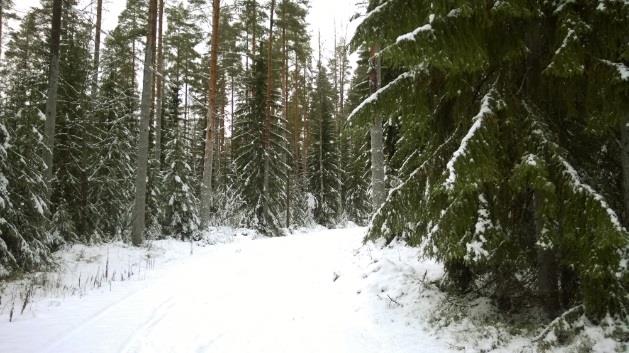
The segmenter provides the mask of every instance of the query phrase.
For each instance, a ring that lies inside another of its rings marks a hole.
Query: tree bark
[[[271,147],[270,139],[271,131],[272,109],[273,76],[273,64],[272,64],[274,13],[275,9],[275,0],[271,0],[269,31],[269,39],[267,57],[267,81],[266,104],[266,111],[263,129],[263,148],[265,152],[264,163],[263,186],[262,194],[267,196],[269,192],[270,172],[269,173],[270,166],[270,153],[267,153]],[[263,206],[265,216],[269,214],[269,206],[266,201]]]
[[[2,38],[3,30],[3,0],[0,0],[0,61],[2,58],[2,49],[3,49],[2,45],[2,41],[3,37]]]
[[[98,78],[100,62],[100,52],[101,38],[102,16],[102,0],[97,0],[95,31],[94,49],[93,72],[91,92],[92,98],[92,102],[95,102],[97,94],[98,86]]]
[[[623,223],[625,227],[629,227],[629,117],[621,122],[620,131],[621,129],[621,161],[623,174],[623,203],[624,207],[623,218]]]
[[[560,308],[559,295],[559,267],[558,260],[556,256],[556,250],[552,248],[543,248],[537,244],[537,276],[538,292],[547,315],[551,318],[556,316]],[[533,210],[531,210],[536,240],[542,234],[543,226],[539,216],[540,202],[537,192],[533,192],[531,205]]]
[[[382,116],[376,113],[373,117],[371,131],[371,163],[372,185],[372,202],[373,210],[376,211],[385,202],[385,189],[384,180],[385,176],[384,167],[383,136]],[[378,54],[379,48],[378,44],[371,47],[370,70],[370,89],[372,94],[376,92],[380,89],[381,81],[381,67],[380,58]]]
[[[155,143],[154,158],[159,165],[161,165],[161,134],[162,126],[163,104],[164,85],[163,72],[163,66],[164,62],[163,53],[163,28],[164,6],[164,0],[159,0],[158,19],[158,30],[157,59],[157,77],[156,90],[155,97],[156,95],[155,122]]]
[[[292,132],[294,127],[288,123],[288,56],[287,47],[286,24],[286,8],[287,0],[283,0],[284,7],[283,16],[282,39],[283,66],[282,69],[282,76],[283,112],[284,121],[288,126],[288,132],[291,136],[291,146],[294,142],[292,139]],[[291,188],[292,166],[289,166],[286,175],[286,197],[285,201],[286,213],[285,217],[286,217],[285,223],[286,228],[290,228],[291,218]],[[290,163],[289,159],[294,160],[294,156],[287,156],[287,163]]]
[[[143,245],[144,238],[146,203],[147,172],[149,145],[149,132],[151,105],[152,98],[154,74],[152,66],[154,62],[154,46],[156,34],[157,0],[150,0],[149,5],[148,12],[147,40],[145,48],[145,54],[143,75],[143,87],[141,100],[140,123],[139,135],[137,150],[136,178],[135,183],[135,202],[133,216],[132,241],[135,246]]]
[[[217,113],[217,87],[218,65],[218,50],[220,37],[219,33],[220,15],[220,0],[213,0],[213,15],[211,44],[210,63],[210,80],[208,90],[207,132],[205,146],[205,153],[204,160],[202,193],[201,197],[202,203],[201,213],[202,226],[207,228],[212,205],[213,191],[212,186],[214,155],[214,143],[215,117]]]
[[[47,94],[45,132],[46,136],[46,145],[47,149],[44,153],[44,158],[46,165],[46,176],[47,196],[49,201],[52,192],[53,168],[54,146],[58,88],[60,59],[60,46],[61,28],[62,6],[62,0],[53,0],[53,11],[51,31],[50,54],[50,60],[48,86]]]
[[[90,184],[88,172],[89,168],[89,159],[93,141],[92,134],[88,133],[85,137],[85,144],[81,151],[81,161],[82,169],[80,175],[80,208],[79,212],[80,216],[80,220],[78,229],[82,236],[90,233],[89,225],[90,221],[89,208],[89,196]],[[96,124],[96,112],[100,59],[101,34],[102,20],[102,0],[97,0],[96,9],[96,17],[94,39],[94,55],[93,62],[90,98],[91,102],[91,111],[88,116],[89,123]]]
[[[256,0],[252,1],[252,17],[253,15],[252,22],[252,29],[251,27],[252,35],[252,50],[251,52],[253,57],[255,57],[257,48],[256,38],[257,10],[257,5]]]

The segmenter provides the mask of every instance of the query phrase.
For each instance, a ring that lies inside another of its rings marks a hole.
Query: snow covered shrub
[[[400,177],[405,181],[391,191],[387,200],[372,220],[369,238],[384,237],[390,241],[399,236],[412,244],[425,244],[428,254],[444,262],[449,276],[458,289],[486,288],[502,309],[513,310],[519,300],[540,299],[550,316],[583,302],[590,318],[599,318],[607,313],[624,317],[629,316],[629,297],[625,296],[629,283],[629,236],[622,222],[623,193],[629,195],[629,189],[619,190],[629,168],[629,158],[620,158],[624,147],[609,143],[625,132],[628,87],[626,30],[629,26],[629,4],[618,2],[533,2],[514,0],[496,2],[391,0],[369,2],[369,13],[356,32],[354,47],[378,42],[383,63],[400,73],[355,111],[353,120],[371,114],[400,117],[400,139],[396,142],[399,151],[405,151]]]
[[[234,187],[230,185],[222,185],[216,193],[213,200],[214,208],[209,220],[209,225],[214,226],[228,226],[236,228],[245,226],[250,215],[248,213],[243,207],[244,203],[243,199]]]

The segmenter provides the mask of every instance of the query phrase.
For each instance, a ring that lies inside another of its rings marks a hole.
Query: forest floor
[[[137,248],[118,243],[96,246],[73,245],[56,253],[58,266],[54,271],[35,274],[0,284],[0,352],[23,353],[188,353],[282,353],[430,353],[453,352],[476,353],[528,353],[540,351],[533,340],[543,326],[538,317],[530,314],[516,326],[496,310],[489,299],[481,296],[466,298],[449,296],[440,290],[438,284],[443,275],[442,265],[422,258],[420,250],[395,242],[387,246],[381,243],[361,244],[367,229],[354,227],[336,230],[320,229],[301,230],[283,238],[264,238],[247,229],[215,228],[205,234],[202,241],[189,243],[173,240],[151,241],[147,247]],[[570,353],[575,352],[606,353],[629,351],[628,343],[609,338],[614,324],[595,326],[582,317],[578,334],[561,347],[555,346],[558,337],[552,331],[542,338],[548,345],[544,352]]]

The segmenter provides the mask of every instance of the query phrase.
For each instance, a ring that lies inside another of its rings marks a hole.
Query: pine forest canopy
[[[110,4],[95,0],[93,10],[74,0],[43,0],[26,7],[4,0],[0,4],[0,272],[0,278],[52,265],[51,252],[68,243],[97,243],[121,240],[140,245],[147,239],[170,237],[193,241],[209,226],[227,225],[254,228],[268,236],[280,236],[297,227],[320,224],[331,228],[352,222],[369,226],[367,240],[405,241],[446,265],[445,287],[453,293],[483,292],[501,309],[509,313],[526,304],[540,305],[550,317],[580,306],[593,321],[607,315],[629,319],[629,71],[629,5],[626,1],[522,0],[481,1],[377,0],[346,4],[348,14],[361,13],[351,25],[324,23],[326,0],[190,0],[186,1],[132,0]],[[313,12],[324,30],[323,40],[313,29]]]

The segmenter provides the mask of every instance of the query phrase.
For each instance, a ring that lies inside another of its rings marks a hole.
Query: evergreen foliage
[[[41,12],[35,11],[27,15],[17,31],[11,34],[1,72],[3,76],[7,78],[0,115],[0,127],[2,137],[0,183],[2,211],[0,226],[0,276],[4,276],[14,271],[30,271],[41,267],[49,263],[48,255],[52,247],[60,243],[59,235],[51,233],[48,211],[47,189],[44,179],[45,164],[42,158],[45,147],[42,133],[44,116],[41,110],[46,99],[41,93],[45,88],[46,63],[44,54],[46,45],[38,36],[44,25]],[[29,53],[35,54],[35,58],[29,58]]]
[[[339,188],[338,143],[337,129],[334,120],[334,108],[332,87],[327,77],[327,71],[319,62],[315,88],[312,93],[310,114],[311,114],[312,143],[309,153],[309,176],[310,190],[314,196],[316,201],[314,216],[317,223],[331,226],[336,223],[339,212],[339,202],[340,192]]]
[[[179,86],[172,85],[166,98],[164,114],[164,139],[165,143],[163,152],[165,157],[163,175],[160,181],[163,199],[161,203],[163,215],[162,225],[166,234],[184,239],[190,238],[197,229],[199,224],[198,213],[198,201],[192,191],[191,184],[192,169],[187,161],[191,160],[190,155],[190,149],[186,148],[186,137],[184,133],[180,109]]]
[[[245,201],[245,206],[252,214],[252,219],[249,225],[256,227],[266,234],[274,236],[280,235],[282,203],[284,196],[284,181],[287,167],[283,156],[289,153],[286,149],[285,128],[285,122],[275,114],[271,123],[271,130],[268,135],[270,139],[270,147],[267,151],[263,148],[264,120],[267,108],[267,99],[266,94],[268,82],[267,77],[267,62],[264,57],[265,52],[261,47],[261,55],[257,56],[253,64],[250,77],[245,84],[245,88],[251,95],[240,102],[237,109],[234,141],[236,157],[235,162],[236,169],[241,181],[240,185],[242,196]],[[274,106],[270,107],[273,112],[277,111],[277,93],[274,91],[274,97],[271,101]],[[268,189],[264,190],[264,173],[268,171]],[[265,165],[270,169],[265,172]]]
[[[445,262],[448,275],[458,290],[487,285],[500,307],[511,309],[531,293],[545,303],[549,314],[583,301],[590,317],[600,317],[606,313],[628,316],[626,291],[629,281],[627,266],[629,237],[618,216],[622,205],[618,191],[622,174],[618,148],[606,142],[617,139],[617,126],[626,120],[627,79],[624,71],[627,54],[628,5],[622,2],[516,1],[487,2],[465,1],[452,2],[392,0],[370,2],[367,16],[359,28],[353,42],[355,48],[364,43],[381,43],[380,55],[387,65],[402,72],[353,111],[354,118],[376,112],[400,119],[400,138],[396,143],[403,167],[399,172],[403,182],[391,191],[386,203],[374,216],[369,237],[402,238],[413,244],[424,243],[429,255]],[[598,162],[609,167],[607,174],[594,171]]]

